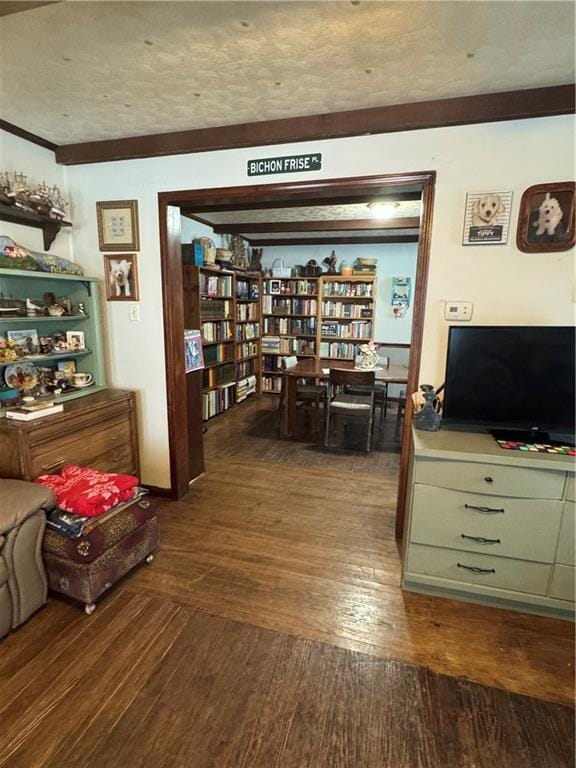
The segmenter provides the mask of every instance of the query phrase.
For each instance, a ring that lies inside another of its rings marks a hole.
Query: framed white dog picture
[[[574,181],[541,184],[532,186],[523,193],[520,206],[517,234],[517,248],[524,252],[553,252],[571,249],[575,243],[575,194],[576,186]]]
[[[108,254],[104,256],[105,270],[106,297],[108,301],[139,301],[139,296],[138,276],[137,267],[137,258],[136,254]]]
[[[485,192],[467,193],[463,240],[463,245],[506,244],[508,239],[512,197],[512,191]]]

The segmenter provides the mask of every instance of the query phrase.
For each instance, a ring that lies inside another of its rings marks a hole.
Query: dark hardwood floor
[[[206,437],[207,473],[181,502],[159,501],[162,544],[154,563],[137,570],[101,601],[95,614],[87,618],[79,607],[51,598],[47,607],[0,644],[0,768],[104,768],[150,766],[157,768],[574,768],[573,681],[573,628],[570,623],[401,592],[400,561],[393,528],[398,453],[325,453],[308,442],[278,442],[272,397],[249,401],[210,424]],[[393,446],[392,413],[380,446]]]

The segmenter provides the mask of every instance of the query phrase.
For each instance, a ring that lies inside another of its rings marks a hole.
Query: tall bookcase
[[[282,357],[295,355],[299,358],[314,357],[318,354],[318,324],[319,278],[271,278],[263,281],[262,310],[262,392],[279,393],[281,389]]]
[[[259,391],[260,363],[260,275],[184,265],[183,270],[186,324],[188,328],[199,328],[202,335],[205,368],[202,372],[202,417],[205,421],[225,411],[236,403]]]
[[[357,354],[358,346],[373,339],[375,322],[376,278],[365,276],[323,276],[320,281],[320,289],[318,335],[318,354],[323,361],[342,360],[353,361]]]

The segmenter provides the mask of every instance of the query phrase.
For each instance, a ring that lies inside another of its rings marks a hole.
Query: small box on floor
[[[50,590],[85,603],[85,612],[90,615],[95,609],[95,601],[123,576],[140,563],[151,560],[159,542],[157,513],[153,502],[146,498],[139,498],[122,504],[88,523],[80,537],[68,538],[53,530],[47,530],[44,537],[43,552]]]

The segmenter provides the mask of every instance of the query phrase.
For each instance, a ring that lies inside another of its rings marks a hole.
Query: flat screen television
[[[495,436],[507,439],[553,441],[573,444],[575,429],[575,348],[576,340],[574,327],[546,326],[451,326],[449,332],[443,413],[443,427],[492,432]]]

